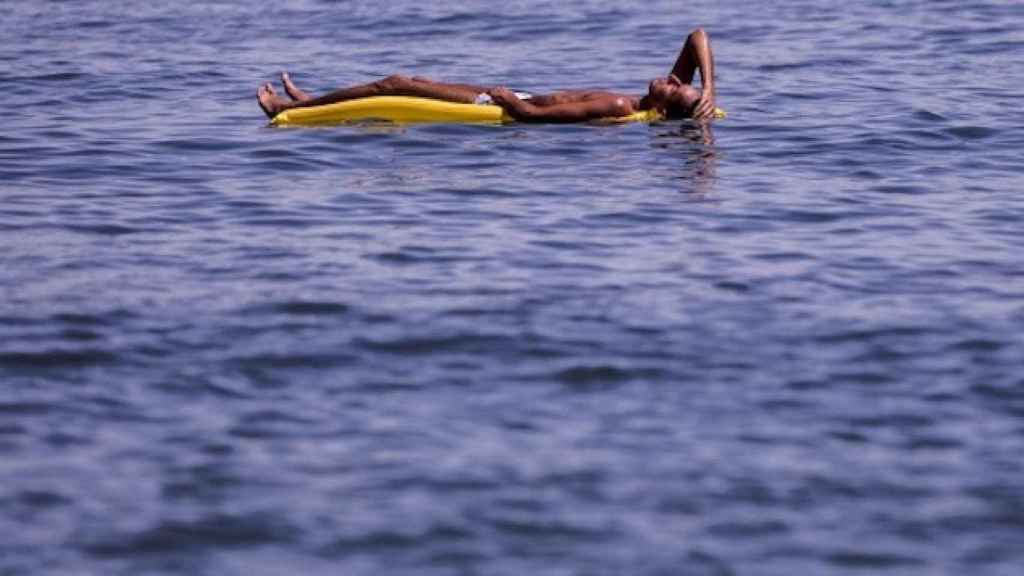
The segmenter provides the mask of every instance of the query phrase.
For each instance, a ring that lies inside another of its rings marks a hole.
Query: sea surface
[[[553,576],[965,574],[1019,576],[1024,563],[1024,4],[1011,0],[628,2],[436,2],[190,2],[7,0],[0,16],[0,75],[6,104],[0,129],[0,574]],[[667,73],[689,30],[705,27],[717,58],[719,103],[730,115],[708,128],[685,122],[608,126],[349,126],[315,129],[272,129],[255,102],[255,88],[284,70],[314,93],[398,73],[543,91],[590,86],[642,94],[651,78]]]

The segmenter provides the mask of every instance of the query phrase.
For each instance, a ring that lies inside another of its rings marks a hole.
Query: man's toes
[[[302,90],[297,87],[292,81],[289,74],[286,72],[282,72],[281,77],[287,95],[295,101],[305,101],[310,99],[310,96]]]
[[[266,89],[266,85],[258,87],[257,96],[258,104],[268,117],[273,117],[274,113],[270,104],[270,96]]]

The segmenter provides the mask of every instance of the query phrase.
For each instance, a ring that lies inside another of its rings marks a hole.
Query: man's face
[[[652,80],[649,85],[649,94],[654,104],[661,107],[670,102],[683,102],[682,95],[680,91],[682,84],[680,80],[674,75],[669,76]]]
[[[694,102],[699,96],[699,91],[688,85],[684,85],[674,74],[667,77],[653,79],[649,85],[649,96],[654,107],[664,111],[669,105],[681,110],[687,110],[691,108]]]

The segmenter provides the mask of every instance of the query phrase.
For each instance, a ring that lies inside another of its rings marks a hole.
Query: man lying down
[[[339,89],[322,96],[314,97],[296,86],[287,73],[282,73],[281,79],[288,99],[279,95],[270,83],[263,84],[257,91],[258,103],[270,119],[288,109],[318,106],[373,96],[413,96],[459,103],[492,103],[502,107],[510,116],[519,121],[541,123],[566,123],[627,116],[636,112],[656,110],[667,119],[688,118],[703,120],[711,119],[715,113],[714,63],[708,35],[700,28],[689,35],[669,75],[650,81],[646,95],[637,97],[600,90],[571,90],[539,95],[512,92],[508,88],[437,82],[421,77],[390,76],[376,82]],[[697,69],[701,77],[701,90],[691,85]]]

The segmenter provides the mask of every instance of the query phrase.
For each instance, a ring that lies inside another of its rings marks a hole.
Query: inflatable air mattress
[[[379,120],[397,123],[443,123],[496,124],[515,121],[498,105],[457,103],[418,97],[394,96],[375,96],[320,106],[287,110],[274,117],[270,124],[277,126],[322,126],[356,121]],[[608,123],[649,122],[661,119],[660,114],[653,110],[639,112],[626,116],[601,120]],[[724,112],[716,109],[716,117],[724,117]]]

